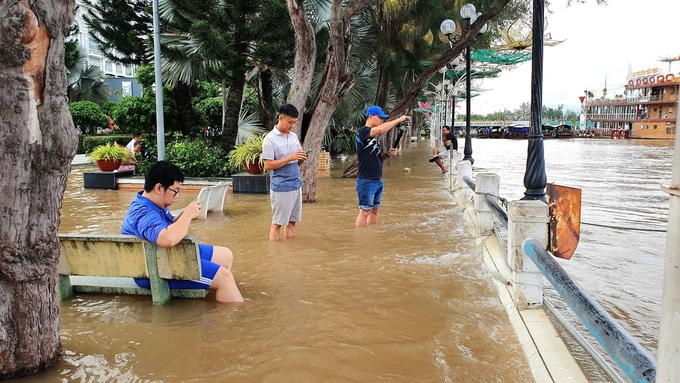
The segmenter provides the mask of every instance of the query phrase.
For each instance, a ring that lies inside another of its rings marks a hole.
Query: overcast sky
[[[584,4],[572,3],[571,7],[566,7],[566,0],[553,0],[548,12],[546,33],[551,33],[553,40],[566,40],[558,46],[544,48],[543,105],[554,108],[563,103],[565,109],[580,111],[579,96],[584,95],[584,90],[590,90],[599,98],[607,80],[608,98],[622,93],[630,63],[633,71],[658,67],[666,74],[669,68],[668,63],[658,61],[660,57],[680,56],[680,0],[608,0],[608,5],[597,5],[595,0],[589,0]],[[472,99],[471,109],[474,114],[485,114],[505,109],[514,110],[523,102],[530,102],[531,61],[518,65],[513,71],[504,71],[498,78],[484,80],[480,88],[489,90]],[[680,71],[680,61],[672,63],[672,72],[677,76]],[[464,111],[464,104],[457,110]]]

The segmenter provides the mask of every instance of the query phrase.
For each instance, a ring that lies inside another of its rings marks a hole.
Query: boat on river
[[[623,95],[618,95],[614,98],[602,98],[596,99],[582,96],[582,126],[592,126],[585,131],[600,136],[605,135],[616,138],[675,139],[678,95],[680,90],[680,78],[671,73],[664,74],[658,67],[631,73],[626,80]]]

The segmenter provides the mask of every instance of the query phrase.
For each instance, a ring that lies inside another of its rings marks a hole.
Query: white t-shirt
[[[137,141],[133,138],[127,145],[126,147],[132,152],[134,152],[134,148],[135,144]]]

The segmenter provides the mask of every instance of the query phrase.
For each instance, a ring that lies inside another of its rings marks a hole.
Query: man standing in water
[[[358,195],[359,213],[355,223],[355,227],[362,227],[366,225],[376,224],[378,220],[378,212],[384,188],[382,177],[383,162],[388,158],[397,155],[397,148],[390,148],[385,154],[381,150],[379,135],[383,134],[404,121],[411,120],[410,116],[403,115],[399,118],[388,122],[383,122],[390,117],[378,106],[372,106],[367,109],[365,126],[359,128],[356,134],[356,147],[358,162],[358,173],[356,183],[356,190]]]
[[[302,180],[300,174],[299,165],[307,159],[307,155],[303,150],[296,134],[292,132],[297,120],[299,112],[294,105],[286,104],[279,109],[278,124],[264,137],[262,152],[265,168],[271,171],[270,190],[270,198],[272,209],[272,224],[270,228],[269,239],[277,242],[280,238],[280,229],[284,225],[284,237],[290,238],[295,236],[295,224],[301,221],[302,211]]]
[[[135,200],[131,204],[122,224],[122,234],[134,235],[163,248],[170,248],[176,245],[187,235],[191,221],[199,215],[201,208],[201,201],[197,199],[192,202],[178,215],[173,217],[168,209],[175,201],[180,190],[180,183],[184,181],[184,177],[180,169],[174,164],[164,161],[159,161],[151,167],[145,177],[144,190],[139,192]],[[189,280],[172,280],[168,281],[170,289],[209,289],[215,291],[216,301],[221,302],[243,302],[244,300],[236,284],[231,269],[233,261],[233,253],[226,247],[199,244],[199,249],[201,265],[201,279],[193,281]],[[134,278],[139,287],[150,288],[149,279]]]

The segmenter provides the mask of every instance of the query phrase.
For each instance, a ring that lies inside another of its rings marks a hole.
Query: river
[[[656,358],[660,318],[661,289],[665,251],[669,196],[659,188],[661,184],[670,184],[673,156],[673,141],[666,140],[550,139],[544,141],[547,182],[582,189],[582,220],[580,242],[571,260],[558,260],[562,267]],[[525,190],[523,184],[527,153],[527,140],[475,139],[473,143],[474,172],[492,172],[501,175],[500,195],[510,200],[521,199]]]

